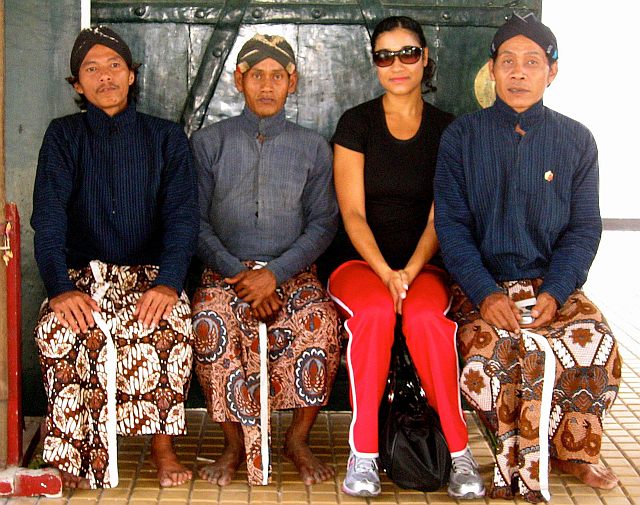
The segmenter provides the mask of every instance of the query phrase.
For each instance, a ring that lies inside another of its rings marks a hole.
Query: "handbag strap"
[[[404,334],[397,328],[394,337],[394,342],[392,348],[388,382],[389,386],[389,402],[393,401],[393,397],[398,392],[400,387],[404,387],[410,389],[416,397],[423,399],[426,403],[426,395],[421,387],[419,378],[408,349]],[[402,382],[399,378],[404,380],[404,386]],[[396,327],[401,329],[401,326]]]

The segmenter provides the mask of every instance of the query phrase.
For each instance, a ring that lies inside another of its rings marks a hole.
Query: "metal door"
[[[332,0],[321,2],[264,0],[260,1],[238,0],[199,2],[184,1],[135,3],[122,1],[92,1],[92,23],[110,24],[130,42],[134,55],[144,63],[140,73],[141,109],[170,119],[184,121],[190,133],[209,123],[240,113],[243,101],[234,88],[232,77],[237,52],[242,44],[256,32],[283,34],[293,45],[299,63],[300,83],[298,91],[287,103],[288,118],[330,137],[342,111],[381,93],[369,55],[369,34],[379,20],[388,15],[408,15],[419,21],[424,28],[432,57],[438,65],[436,78],[437,92],[427,98],[442,108],[456,114],[476,109],[478,105],[474,83],[488,56],[488,47],[493,33],[514,10],[540,12],[541,0],[498,2],[483,0],[384,1],[376,0]]]

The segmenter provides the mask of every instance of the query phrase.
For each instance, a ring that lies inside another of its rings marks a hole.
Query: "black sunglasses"
[[[373,60],[376,66],[381,67],[387,67],[392,65],[395,57],[397,56],[403,64],[414,64],[420,60],[423,52],[423,48],[412,46],[406,46],[397,51],[390,51],[385,49],[373,52]]]

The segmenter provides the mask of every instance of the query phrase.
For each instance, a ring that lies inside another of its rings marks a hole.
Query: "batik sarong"
[[[116,266],[94,261],[83,270],[70,270],[69,274],[77,289],[90,295],[99,304],[100,312],[93,312],[96,325],[85,333],[75,333],[61,324],[46,301],[42,306],[35,334],[48,402],[43,458],[61,470],[88,479],[92,488],[118,486],[116,434],[131,435],[159,434],[176,435],[184,434],[186,427],[183,403],[187,394],[192,364],[192,332],[189,301],[183,292],[167,320],[161,320],[156,329],[145,329],[134,315],[136,303],[157,276],[158,268],[150,266]]]
[[[621,377],[621,361],[616,342],[604,317],[580,289],[575,291],[558,311],[550,326],[533,330],[523,329],[519,335],[491,326],[480,318],[480,314],[457,285],[453,289],[454,300],[451,314],[459,325],[458,338],[459,351],[465,362],[460,381],[461,391],[495,439],[496,460],[491,497],[511,499],[516,493],[533,503],[550,499],[548,483],[549,458],[585,463],[598,463],[602,439],[604,415],[616,398]],[[503,288],[513,301],[523,300],[534,296],[542,283],[541,279],[501,283]]]
[[[215,422],[240,422],[243,429],[249,484],[262,485],[270,482],[270,458],[263,442],[264,429],[269,430],[268,422],[261,425],[261,406],[267,408],[263,419],[269,420],[271,410],[324,406],[327,402],[339,362],[338,322],[336,310],[316,277],[314,268],[310,268],[281,284],[276,291],[283,303],[273,320],[267,323],[266,330],[268,358],[266,364],[269,396],[268,400],[260,397],[260,354],[259,321],[251,315],[250,305],[237,297],[234,290],[219,274],[205,269],[193,300],[193,323],[195,338],[195,368],[206,399],[208,413]]]

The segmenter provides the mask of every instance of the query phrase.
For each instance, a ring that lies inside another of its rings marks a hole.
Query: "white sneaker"
[[[483,481],[478,470],[478,466],[471,453],[468,447],[463,455],[453,458],[448,489],[449,496],[459,499],[473,499],[481,497],[485,495],[485,489]]]
[[[351,496],[366,497],[371,497],[378,496],[381,491],[380,481],[376,459],[370,458],[357,457],[353,452],[350,452],[347,467],[347,473],[343,482],[342,488],[343,492]]]

